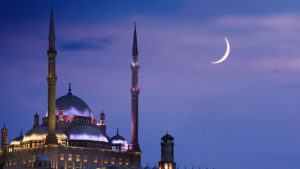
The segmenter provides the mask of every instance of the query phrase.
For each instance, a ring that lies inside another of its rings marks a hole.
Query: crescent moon
[[[230,44],[227,38],[225,36],[224,38],[225,40],[227,45],[227,49],[223,57],[217,61],[213,62],[210,63],[215,64],[216,64],[220,63],[224,61],[228,58],[230,51]]]

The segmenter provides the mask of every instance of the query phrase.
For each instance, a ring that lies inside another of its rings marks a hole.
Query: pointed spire
[[[132,52],[132,56],[138,56],[138,49],[137,40],[136,27],[136,23],[134,23],[134,30],[133,45]]]
[[[20,135],[22,138],[22,128],[20,131]]]
[[[52,52],[56,53],[55,48],[55,38],[56,40],[55,35],[54,21],[53,12],[53,8],[51,5],[51,13],[50,22],[49,35],[48,40],[49,38],[49,52],[54,53]]]
[[[2,130],[7,130],[6,125],[4,122],[4,128],[3,126]]]
[[[117,128],[117,136],[119,136],[119,128]]]
[[[69,83],[68,95],[72,95],[71,90],[71,83]]]
[[[52,36],[56,37],[55,36],[54,22],[53,11],[53,5],[51,5],[51,11],[50,26],[49,33],[49,37]]]

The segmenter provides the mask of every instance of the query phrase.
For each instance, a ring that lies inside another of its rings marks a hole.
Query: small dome
[[[27,132],[23,138],[23,141],[40,140],[42,140],[46,139],[46,137],[48,133],[48,126],[37,126],[33,128]],[[62,140],[67,139],[67,136],[60,130],[56,129],[56,135],[58,139],[58,140]]]
[[[56,100],[56,113],[58,116],[58,110],[61,109],[63,110],[63,114],[66,115],[73,115],[89,117],[93,117],[92,113],[89,107],[83,100],[78,97],[73,95],[70,93],[68,93],[68,94],[61,97]]]
[[[94,127],[89,125],[76,125],[67,131],[67,133],[69,140],[81,140],[94,141],[107,142],[108,144],[108,140],[107,136],[102,133],[102,131],[97,128]]]
[[[117,135],[112,137],[110,140],[110,144],[115,145],[128,145],[128,143],[124,137],[120,136],[118,132],[117,131]]]
[[[10,145],[20,145],[21,141],[23,140],[23,136],[21,134],[18,138],[17,136],[15,139],[14,138]]]
[[[40,154],[36,159],[36,161],[43,162],[50,162],[50,160],[48,156],[44,154]]]

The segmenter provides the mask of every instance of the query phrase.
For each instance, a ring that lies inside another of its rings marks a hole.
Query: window
[[[104,157],[104,164],[108,164],[108,158],[106,157]]]
[[[64,154],[60,154],[60,160],[64,160]]]
[[[116,149],[115,146],[112,146],[112,150],[115,150]]]
[[[122,165],[122,158],[119,158],[118,160],[118,164],[121,165]]]
[[[36,146],[36,144],[34,143],[32,143],[32,148],[35,148]]]
[[[34,154],[33,156],[33,161],[37,160],[36,159],[36,156]]]
[[[68,156],[68,160],[71,161],[72,161],[72,154],[69,154]]]
[[[79,162],[80,160],[80,155],[76,155],[76,162]]]
[[[87,162],[87,155],[84,155],[84,162]]]
[[[125,161],[125,165],[129,165],[129,160],[127,158]]]
[[[76,119],[76,123],[79,123],[79,119]]]
[[[94,163],[98,163],[98,156],[94,156]]]
[[[114,165],[115,163],[115,158],[113,156],[111,159],[111,164]]]
[[[82,124],[84,124],[84,120],[82,118],[81,123]]]
[[[89,124],[89,120],[86,120],[86,124]]]

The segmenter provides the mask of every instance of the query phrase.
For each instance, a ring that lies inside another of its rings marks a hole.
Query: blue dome
[[[92,113],[89,107],[83,100],[78,97],[75,96],[70,93],[69,93],[66,95],[61,97],[56,100],[56,113],[58,116],[58,110],[61,109],[63,110],[63,114],[66,115],[73,115],[89,117],[93,117]]]
[[[108,144],[108,137],[104,134],[103,134],[101,130],[92,126],[88,125],[76,125],[67,131],[67,135],[70,141],[71,140],[83,140],[92,141],[107,142]]]

